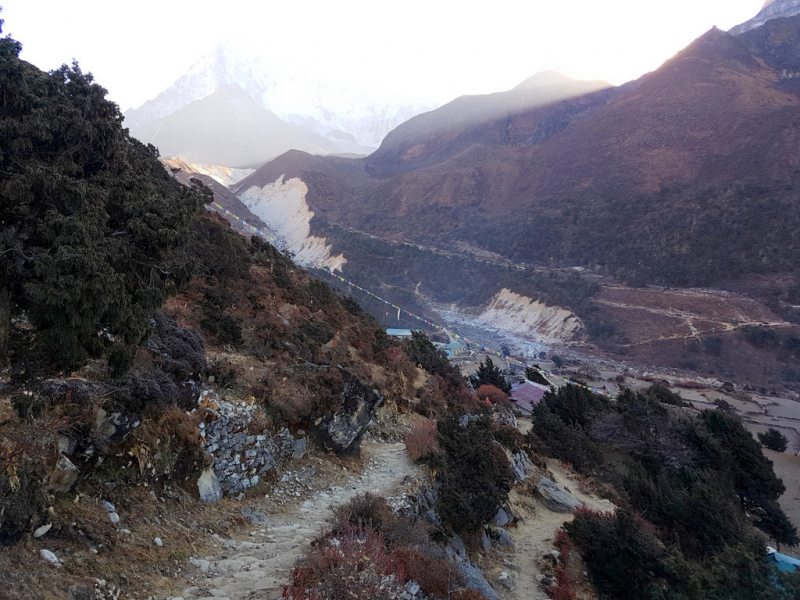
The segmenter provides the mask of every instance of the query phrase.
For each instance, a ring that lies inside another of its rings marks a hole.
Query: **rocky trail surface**
[[[515,545],[513,563],[505,563],[504,568],[513,565],[517,566],[508,570],[516,582],[512,590],[504,591],[501,587],[502,596],[507,600],[546,600],[550,597],[542,590],[541,579],[546,576],[546,557],[555,551],[554,543],[556,531],[566,522],[572,520],[573,514],[552,510],[539,501],[534,501],[531,497],[512,491],[509,498],[515,514],[519,519],[515,527],[509,531]],[[574,475],[556,461],[549,460],[547,466],[550,473],[558,484],[568,491],[588,508],[603,512],[613,511],[615,507],[610,502],[582,492]]]
[[[266,497],[262,513],[251,509],[247,513],[252,523],[251,530],[229,539],[214,536],[222,549],[214,555],[191,558],[194,569],[187,569],[190,578],[181,596],[186,600],[232,600],[245,598],[276,599],[281,597],[283,586],[288,583],[294,562],[306,551],[311,541],[322,532],[331,516],[331,507],[344,504],[357,494],[370,492],[385,498],[402,495],[404,478],[417,474],[417,469],[409,460],[403,443],[365,442],[362,446],[364,469],[360,474],[346,473],[335,484],[316,491],[304,501],[287,506],[273,513],[275,503]]]

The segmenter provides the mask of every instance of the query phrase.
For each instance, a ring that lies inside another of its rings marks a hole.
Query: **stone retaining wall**
[[[287,428],[277,434],[266,430],[253,434],[253,425],[261,409],[256,405],[240,402],[221,401],[214,392],[203,392],[200,397],[200,405],[214,413],[216,419],[199,425],[205,452],[213,459],[212,468],[223,493],[233,494],[255,485],[270,471],[279,474],[283,462],[293,457],[300,458],[306,451],[306,437],[295,438]]]

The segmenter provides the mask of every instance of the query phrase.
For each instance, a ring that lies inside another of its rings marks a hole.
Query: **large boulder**
[[[545,506],[554,512],[571,513],[583,506],[583,503],[572,494],[548,478],[542,477],[536,487],[536,495]]]
[[[327,450],[331,450],[338,454],[359,454],[361,440],[366,432],[366,428],[383,402],[383,396],[376,390],[369,387],[354,375],[342,369],[341,373],[344,383],[341,393],[341,407],[334,412],[318,419],[314,423],[314,433],[320,446]]]

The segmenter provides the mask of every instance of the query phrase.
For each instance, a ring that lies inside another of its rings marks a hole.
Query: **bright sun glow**
[[[373,0],[210,1],[178,2],[161,1],[113,2],[94,0],[6,0],[4,6],[5,32],[23,43],[23,58],[46,70],[77,58],[85,71],[91,71],[123,109],[138,106],[174,82],[204,53],[221,43],[266,61],[274,70],[306,78],[333,80],[363,94],[443,103],[463,93],[485,93],[509,89],[539,70],[554,69],[578,78],[604,79],[617,85],[654,69],[712,26],[727,29],[757,14],[763,0],[674,0],[670,2],[574,0],[570,2],[531,0],[495,0],[491,2],[411,0],[378,3]]]

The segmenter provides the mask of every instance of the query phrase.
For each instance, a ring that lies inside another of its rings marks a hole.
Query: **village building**
[[[401,339],[411,339],[412,337],[413,330],[409,329],[394,329],[390,328],[386,330],[387,335]]]
[[[515,409],[526,415],[531,414],[534,406],[539,403],[546,393],[550,391],[550,387],[542,384],[532,382],[527,380],[521,383],[512,384],[512,390],[510,396],[510,400],[515,403]]]

